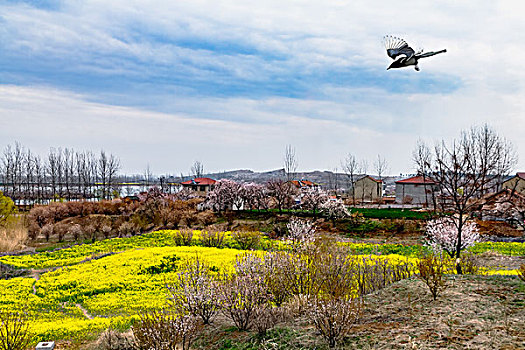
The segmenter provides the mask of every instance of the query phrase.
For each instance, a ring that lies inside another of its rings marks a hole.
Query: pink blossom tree
[[[315,239],[316,228],[314,222],[310,220],[301,219],[296,217],[292,217],[287,225],[288,233],[287,238],[291,241],[294,251],[299,245],[311,242]]]
[[[206,200],[207,204],[213,209],[217,211],[224,211],[230,209],[239,209],[243,206],[244,198],[244,186],[234,181],[226,179],[223,179],[216,182],[214,189],[208,193]]]
[[[312,210],[316,217],[317,212],[324,203],[329,200],[328,194],[324,190],[317,188],[307,188],[302,191],[301,196],[301,206],[305,209]]]
[[[269,204],[268,201],[268,191],[266,187],[262,185],[254,183],[247,183],[243,184],[244,192],[243,190],[244,209],[267,209]]]
[[[459,256],[457,249],[463,250],[471,246],[480,239],[479,231],[475,222],[469,221],[463,223],[461,235],[462,239],[460,244],[458,246],[458,239],[459,235],[458,230],[458,218],[446,216],[428,222],[426,227],[427,243],[434,251],[444,251],[448,253],[450,257]]]

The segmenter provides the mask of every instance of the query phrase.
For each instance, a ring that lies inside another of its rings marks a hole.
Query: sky
[[[525,2],[488,0],[472,2],[446,1],[281,1],[238,1],[38,0],[26,1],[6,0],[0,2],[0,148],[17,141],[34,152],[45,156],[51,147],[68,147],[80,150],[104,150],[119,157],[124,173],[141,173],[148,165],[154,174],[186,174],[195,160],[202,161],[206,172],[245,169],[260,171],[282,168],[286,144],[295,147],[299,171],[341,169],[340,161],[349,153],[368,161],[371,174],[378,154],[389,162],[389,175],[414,172],[411,154],[419,137],[429,143],[457,138],[461,130],[486,123],[513,143],[520,157],[516,170],[525,170],[525,26]],[[386,33],[404,38],[412,47],[433,51],[447,48],[447,53],[421,60],[419,73],[411,68],[386,70],[391,61],[381,42]]]

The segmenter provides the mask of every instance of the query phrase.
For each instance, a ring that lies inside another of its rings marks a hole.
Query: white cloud
[[[300,99],[278,96],[243,98],[228,96],[221,98],[184,95],[150,96],[154,102],[141,108],[128,108],[89,102],[101,98],[96,94],[76,94],[57,88],[0,86],[0,110],[3,126],[0,135],[5,143],[17,140],[43,151],[50,146],[103,147],[120,155],[128,169],[140,170],[148,162],[160,171],[185,171],[196,157],[208,163],[207,167],[216,170],[241,167],[263,169],[279,167],[285,143],[295,144],[303,168],[334,168],[347,151],[369,159],[379,152],[389,158],[393,173],[409,170],[411,150],[417,137],[431,139],[455,137],[459,131],[472,125],[487,122],[514,142],[525,159],[524,121],[525,73],[521,66],[525,60],[525,23],[520,15],[525,5],[514,2],[486,0],[474,3],[451,1],[430,2],[416,1],[393,2],[345,1],[324,2],[314,1],[189,1],[88,0],[66,2],[56,11],[48,11],[24,5],[0,5],[0,46],[4,52],[19,51],[31,56],[66,57],[75,64],[63,70],[127,75],[146,84],[156,84],[146,79],[162,74],[155,67],[164,66],[184,73],[193,79],[226,79],[223,75],[266,84],[271,76],[294,71],[298,80],[305,74],[336,68],[382,70],[390,63],[380,44],[381,35],[390,33],[405,36],[409,43],[431,50],[447,48],[447,54],[421,61],[421,72],[392,71],[390,77],[453,77],[462,83],[449,93],[390,93],[376,86],[357,88],[324,83],[311,90],[316,93]],[[179,45],[181,41],[227,45],[220,49]],[[254,50],[254,55],[228,49],[227,43]],[[157,101],[165,113],[149,111]]]

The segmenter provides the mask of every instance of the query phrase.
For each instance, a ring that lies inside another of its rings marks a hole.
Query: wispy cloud
[[[74,143],[84,147],[98,145],[117,148],[131,168],[141,167],[135,156],[146,160],[161,149],[158,165],[165,163],[172,145],[179,151],[169,167],[191,162],[191,158],[208,159],[215,169],[245,166],[255,168],[278,167],[284,144],[293,143],[302,151],[304,168],[334,167],[348,150],[367,158],[381,152],[392,159],[392,172],[410,170],[410,149],[417,137],[435,138],[455,136],[460,129],[475,123],[490,122],[515,142],[522,154],[525,150],[523,112],[525,71],[520,67],[525,59],[525,23],[518,14],[525,5],[489,0],[472,4],[447,1],[437,3],[416,1],[403,2],[335,1],[330,3],[310,1],[283,2],[275,0],[252,3],[233,1],[136,1],[132,0],[40,1],[10,1],[0,3],[0,108],[5,125],[1,132],[5,143],[18,139],[44,146]],[[404,35],[410,43],[430,50],[446,48],[448,53],[421,62],[421,73],[410,70],[384,71],[389,61],[380,43],[383,34]],[[140,143],[139,151],[129,151]]]

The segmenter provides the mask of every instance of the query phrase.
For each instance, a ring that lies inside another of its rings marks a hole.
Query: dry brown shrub
[[[173,236],[174,240],[176,246],[190,246],[192,242],[193,236],[193,230],[189,229],[181,229],[177,231],[176,230]]]
[[[240,249],[245,250],[250,250],[255,249],[258,247],[261,240],[261,236],[260,232],[256,231],[237,231],[232,233],[232,238],[237,245],[238,245]]]
[[[138,233],[139,229],[135,223],[127,221],[128,222],[124,222],[119,226],[118,231],[118,237],[125,237],[134,235]]]
[[[268,303],[260,305],[254,310],[253,325],[257,332],[260,338],[266,335],[267,331],[275,327],[279,323],[284,321],[286,317],[286,311],[283,307],[279,307],[273,306]]]
[[[262,260],[254,255],[246,255],[237,259],[235,267],[235,274],[227,275],[222,276],[222,280],[219,286],[219,294],[223,312],[225,316],[232,320],[236,327],[240,330],[249,330],[253,325],[258,308],[269,302],[269,294],[265,283],[262,271]]]
[[[19,220],[8,224],[9,225],[4,226],[0,226],[0,252],[9,252],[18,250],[23,248],[28,238],[28,230],[23,224],[21,220]]]
[[[200,241],[203,246],[207,247],[211,247],[222,248],[224,244],[224,242],[225,232],[209,230],[210,231],[206,231],[202,230],[200,236]]]
[[[463,274],[477,275],[480,274],[480,264],[479,260],[476,256],[475,254],[465,252],[465,253],[462,254],[460,261],[461,270]]]
[[[217,283],[212,275],[211,268],[208,264],[202,261],[198,257],[190,262],[178,273],[174,284],[167,286],[169,295],[168,302],[173,308],[200,318],[204,324],[210,324],[220,309],[220,303],[217,297],[218,290]]]
[[[214,223],[216,219],[215,214],[210,210],[204,210],[206,211],[199,212],[197,215],[197,220],[200,225],[206,226],[210,225]]]
[[[111,234],[112,230],[112,228],[111,226],[107,224],[103,224],[101,228],[101,231],[104,237],[104,238],[108,239]]]
[[[525,282],[525,264],[521,264],[519,269],[518,270],[518,276],[521,280]]]
[[[45,237],[46,241],[47,243],[52,235],[53,235],[54,231],[54,224],[48,223],[43,226],[41,230],[41,234]]]
[[[337,298],[332,297],[326,298],[321,298],[315,297],[310,301],[307,313],[308,317],[315,327],[327,342],[330,348],[334,348],[343,337],[348,334],[353,326],[360,317],[362,310],[362,303],[360,299],[353,299],[345,297]]]
[[[177,312],[166,310],[150,311],[139,314],[140,319],[133,324],[132,330],[136,343],[136,348],[142,350],[148,350],[152,349],[159,350],[176,350],[181,348],[185,350],[190,348],[191,344],[202,328],[202,325],[195,316],[183,315]]]
[[[124,333],[112,328],[109,328],[101,334],[96,344],[96,348],[100,350],[135,350],[134,340],[131,333]]]
[[[440,292],[446,288],[446,284],[444,279],[444,275],[447,270],[447,263],[446,258],[442,255],[434,254],[430,254],[419,258],[417,265],[419,272],[418,276],[428,287],[435,301]]]
[[[75,241],[79,239],[83,234],[83,232],[82,227],[78,224],[74,224],[69,227],[68,232]]]

